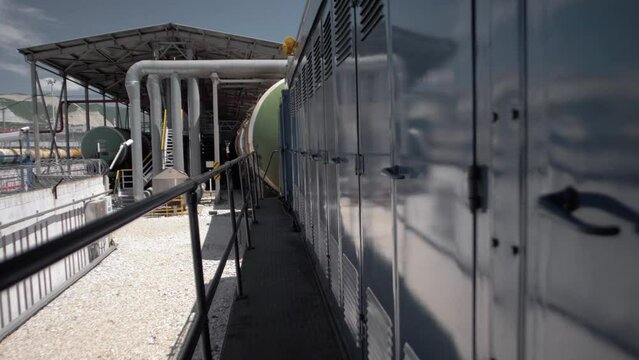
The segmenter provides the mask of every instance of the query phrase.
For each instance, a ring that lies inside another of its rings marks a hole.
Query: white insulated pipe
[[[170,76],[171,84],[171,108],[172,130],[172,135],[173,147],[172,151],[173,161],[173,168],[180,171],[185,171],[184,157],[183,134],[183,126],[184,124],[182,116],[182,106],[181,85],[181,81],[177,74],[173,74]]]
[[[162,170],[162,151],[161,147],[162,139],[162,120],[163,116],[160,83],[160,78],[156,75],[150,75],[147,79],[147,91],[149,95],[150,103],[151,140],[152,148],[152,167],[153,175],[159,174]]]
[[[146,75],[157,75],[161,78],[170,77],[174,74],[176,78],[209,78],[214,72],[221,76],[235,78],[281,78],[286,72],[287,60],[247,60],[241,59],[239,60],[143,60],[132,65],[127,72],[125,83],[129,99],[130,109],[130,123],[131,137],[134,141],[132,148],[133,190],[135,199],[140,201],[144,196],[142,142],[142,131],[141,126],[142,120],[140,94],[140,82]],[[174,139],[176,133],[174,124]],[[181,106],[177,106],[178,112]],[[174,142],[175,148],[178,145]]]
[[[200,101],[198,81],[196,78],[188,78],[188,122],[189,150],[190,158],[189,175],[192,177],[197,176],[201,174],[201,156],[200,133]]]
[[[214,137],[214,161],[221,165],[220,162],[220,144],[219,121],[218,91],[220,79],[218,73],[214,73],[211,75],[212,85],[212,99],[213,115]],[[215,178],[215,203],[220,203],[221,199],[221,184],[220,177]]]

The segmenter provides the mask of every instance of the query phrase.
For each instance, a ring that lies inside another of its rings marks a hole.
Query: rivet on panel
[[[513,120],[517,120],[519,117],[519,110],[517,109],[513,109],[512,112],[512,118]]]
[[[518,255],[519,253],[519,246],[513,245],[511,249],[512,249],[513,256],[514,255]]]
[[[499,117],[498,113],[494,112],[492,114],[492,119],[493,123],[497,122],[499,118]]]
[[[493,238],[492,237],[491,242],[493,248],[497,248],[500,244],[499,239],[495,238]]]

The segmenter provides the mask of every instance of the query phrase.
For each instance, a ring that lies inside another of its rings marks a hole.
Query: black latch
[[[472,211],[486,211],[487,205],[487,168],[482,165],[471,165],[468,169],[468,190],[469,206]]]
[[[362,175],[364,172],[364,158],[361,154],[357,154],[355,157],[355,174],[358,175]]]

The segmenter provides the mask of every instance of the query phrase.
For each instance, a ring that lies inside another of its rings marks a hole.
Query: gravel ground
[[[116,232],[113,236],[118,248],[99,265],[58,297],[15,332],[0,343],[0,359],[160,359],[173,358],[179,351],[179,336],[187,331],[187,323],[195,302],[193,273],[187,216],[158,218],[141,218]],[[218,358],[235,292],[235,270],[233,261],[228,261],[210,313],[214,354]],[[215,216],[212,230],[207,233],[211,219],[206,208],[200,207],[200,235],[204,242],[204,270],[206,282],[213,276],[224,239],[218,235],[229,232],[225,225],[229,217]]]

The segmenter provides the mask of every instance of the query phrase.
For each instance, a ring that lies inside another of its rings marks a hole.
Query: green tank
[[[279,192],[280,184],[280,154],[279,150],[280,144],[279,132],[280,128],[280,105],[282,98],[282,91],[286,85],[283,78],[266,91],[258,101],[251,114],[242,124],[237,132],[235,146],[238,154],[245,154],[249,152],[256,151],[258,155],[258,163],[261,177],[266,170],[265,180],[270,186]],[[268,164],[270,158],[272,163]]]
[[[84,159],[101,159],[110,165],[115,157],[122,143],[131,138],[129,129],[125,129],[101,126],[93,128],[85,134],[81,141],[80,150]],[[114,170],[126,168],[130,168],[131,163],[130,158],[130,147],[126,146],[124,150],[124,154],[120,156],[115,165]],[[150,141],[148,137],[143,136],[142,146],[145,157],[150,151]]]

